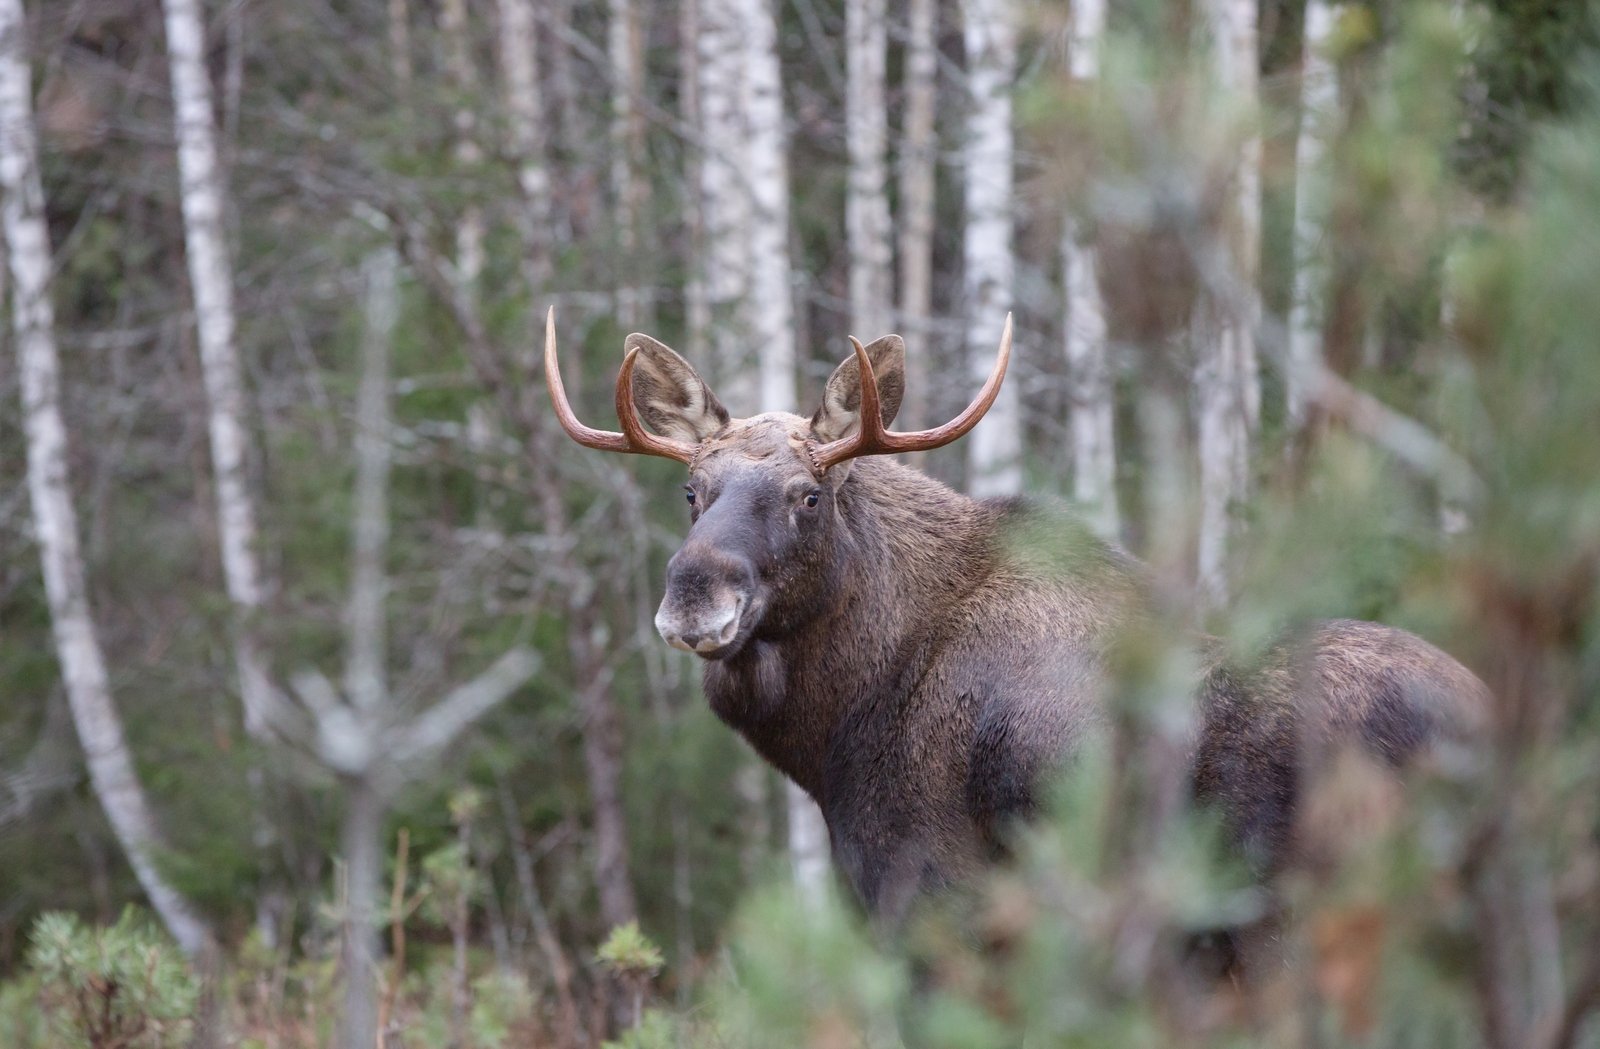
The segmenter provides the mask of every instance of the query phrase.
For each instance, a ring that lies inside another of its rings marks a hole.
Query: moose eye
[[[804,498],[804,505],[808,508],[815,508],[818,504],[820,496],[818,490],[812,489]]]
[[[691,506],[695,505],[696,501],[696,493],[691,489],[686,487],[685,490],[687,503]]]

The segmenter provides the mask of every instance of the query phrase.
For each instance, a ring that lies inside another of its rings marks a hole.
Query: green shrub
[[[74,915],[57,912],[42,914],[34,925],[27,959],[39,984],[39,997],[48,1026],[61,1045],[91,1049],[163,1049],[188,1045],[199,993],[198,982],[176,947],[131,907],[111,927],[88,928]]]

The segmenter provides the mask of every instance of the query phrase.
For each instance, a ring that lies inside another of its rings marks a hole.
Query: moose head
[[[691,365],[663,343],[637,332],[628,336],[614,395],[621,433],[592,429],[579,421],[567,399],[559,372],[553,308],[547,318],[545,369],[554,408],[564,429],[577,443],[600,450],[670,457],[689,466],[685,490],[693,524],[682,546],[669,562],[667,590],[654,622],[664,641],[711,661],[736,656],[752,638],[779,636],[826,611],[848,561],[837,548],[849,538],[838,526],[837,508],[855,457],[934,449],[960,438],[976,425],[997,397],[1009,362],[1012,327],[1008,315],[991,375],[971,405],[943,426],[912,432],[889,431],[904,394],[905,346],[900,335],[887,335],[866,346],[852,336],[853,355],[838,366],[827,383],[821,404],[809,418],[780,411],[734,418]]]

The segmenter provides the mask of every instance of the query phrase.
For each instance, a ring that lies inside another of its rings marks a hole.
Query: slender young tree
[[[420,710],[404,709],[390,689],[387,654],[389,491],[392,466],[389,361],[399,304],[398,263],[393,250],[370,253],[365,268],[366,300],[356,412],[354,493],[349,590],[346,617],[346,653],[342,690],[315,670],[303,670],[292,679],[301,707],[277,712],[274,719],[316,760],[338,776],[346,798],[340,837],[344,864],[342,931],[343,1012],[341,1019],[341,1046],[371,1046],[377,1038],[378,922],[383,870],[383,822],[393,794],[475,723],[525,683],[538,668],[535,654],[515,645],[481,673]]]
[[[4,191],[3,219],[14,296],[12,314],[17,345],[17,367],[27,459],[27,482],[58,661],[74,723],[84,751],[92,788],[139,882],[169,932],[190,956],[202,955],[212,940],[205,923],[156,865],[163,843],[135,767],[113,699],[92,613],[71,493],[66,432],[61,413],[59,369],[50,286],[52,263],[33,116],[31,72],[26,50],[25,18],[21,0],[0,0],[0,185]]]
[[[683,184],[681,189],[683,232],[689,255],[684,289],[685,309],[685,347],[690,359],[708,361],[708,368],[716,367],[710,351],[712,304],[708,280],[710,252],[704,215],[705,157],[700,150],[688,150],[684,160]],[[707,135],[709,127],[703,117],[700,99],[702,76],[699,54],[703,29],[699,0],[682,0],[677,30],[684,45],[679,48],[679,113],[685,125]]]
[[[1232,507],[1247,494],[1250,434],[1259,415],[1260,391],[1255,336],[1260,307],[1257,286],[1260,227],[1260,139],[1252,130],[1241,142],[1233,172],[1232,195],[1220,218],[1221,257],[1229,272],[1214,274],[1209,289],[1200,296],[1191,335],[1194,341],[1197,448],[1199,457],[1200,515],[1197,570],[1200,590],[1212,604],[1227,600],[1225,560],[1233,523]],[[1253,111],[1257,91],[1256,0],[1207,0],[1217,78],[1228,99]]]
[[[750,48],[743,17],[749,0],[695,0],[694,49],[699,125],[704,148],[697,160],[704,255],[699,268],[703,275],[708,341],[718,389],[729,403],[754,405],[760,395],[758,371],[749,355],[755,343],[745,310],[752,293],[751,231],[755,221],[755,197],[746,180],[747,131],[746,66]]]
[[[892,238],[887,180],[887,109],[885,90],[887,52],[886,10],[884,0],[854,0],[846,5],[847,92],[846,97],[846,131],[849,166],[846,218],[851,327],[860,339],[871,340],[889,331],[892,300]]]
[[[899,322],[925,353],[930,349],[933,336],[931,325],[933,253],[937,144],[935,116],[937,96],[937,0],[911,0],[907,6],[907,30],[903,74],[904,110],[898,160],[899,167],[898,238],[900,287]],[[927,423],[926,383],[909,385],[900,415],[906,428],[919,428]]]
[[[790,232],[788,154],[775,14],[770,0],[738,0],[745,51],[745,126],[747,130],[745,169],[753,205],[749,235],[751,270],[749,294],[742,306],[748,320],[748,329],[760,351],[758,404],[761,410],[794,410],[797,366],[789,243]]]
[[[1012,307],[1015,266],[1013,243],[1013,173],[1014,145],[1011,90],[1016,68],[1016,28],[1009,0],[962,0],[962,15],[969,93],[964,156],[964,240],[965,294],[968,322],[966,343],[972,383],[981,384],[992,366],[994,341]],[[1006,383],[984,422],[967,440],[970,487],[975,495],[1015,494],[1022,490],[1023,431],[1018,381]]]
[[[550,236],[552,205],[547,153],[548,131],[543,118],[544,109],[537,56],[537,37],[534,10],[530,0],[497,0],[500,22],[497,36],[511,155],[516,168],[519,197],[517,224],[523,247],[522,268],[531,295],[538,297],[547,290],[552,270]]]
[[[647,210],[649,185],[644,173],[645,127],[639,104],[645,90],[643,39],[635,0],[608,0],[607,40],[612,79],[612,108],[610,128],[610,166],[620,277],[617,299],[618,322],[627,330],[644,326],[648,297],[638,284],[646,270],[639,265],[644,233],[641,228]]]
[[[458,171],[469,176],[482,163],[482,149],[478,141],[475,96],[478,89],[478,80],[472,50],[471,22],[466,0],[442,0],[440,11],[440,27],[443,38],[446,71],[458,104],[454,112],[455,139],[453,152]],[[485,264],[484,223],[482,208],[474,201],[468,201],[456,222],[456,279],[467,294],[475,294]]]
[[[1242,401],[1247,429],[1253,433],[1259,422],[1261,393],[1255,329],[1260,317],[1259,278],[1261,222],[1261,140],[1255,125],[1259,105],[1258,0],[1209,0],[1215,60],[1223,89],[1244,108],[1252,127],[1240,143],[1233,188],[1234,192],[1226,232],[1238,275],[1239,300],[1223,313],[1223,334],[1229,345],[1230,367]]]
[[[234,615],[234,646],[247,729],[257,739],[268,736],[267,714],[274,699],[257,627],[268,593],[257,555],[257,515],[247,475],[246,394],[236,336],[232,267],[224,232],[224,192],[218,164],[211,84],[205,62],[205,37],[198,0],[163,0],[176,128],[187,261],[195,307],[202,370],[208,408],[208,425],[224,579]]]
[[[1327,273],[1318,263],[1320,242],[1327,209],[1327,185],[1322,163],[1337,116],[1337,73],[1328,52],[1337,12],[1329,0],[1308,0],[1305,10],[1300,125],[1296,143],[1294,225],[1294,291],[1290,317],[1285,388],[1287,422],[1292,433],[1302,430],[1310,420],[1312,393],[1308,386],[1323,364],[1319,278]]]
[[[1114,388],[1104,309],[1097,280],[1095,248],[1070,214],[1063,225],[1063,332],[1071,400],[1070,419],[1073,447],[1073,491],[1075,500],[1084,507],[1092,525],[1103,535],[1116,537],[1120,526],[1115,484]],[[1087,84],[1098,78],[1099,51],[1104,30],[1105,0],[1075,0],[1068,68],[1074,79]]]
[[[583,751],[593,813],[595,879],[603,921],[614,928],[637,918],[622,789],[623,742],[621,717],[611,690],[612,676],[596,627],[600,610],[593,591],[566,590],[568,635],[578,709],[583,720]],[[500,0],[503,82],[506,109],[512,116],[508,155],[519,171],[521,217],[517,226],[523,238],[524,277],[534,302],[547,295],[546,241],[541,235],[549,218],[547,160],[538,150],[547,139],[532,66],[534,14],[533,0]],[[519,428],[531,462],[549,463],[546,417],[530,405],[535,394],[532,385],[505,401],[505,416]],[[537,502],[546,539],[559,546],[571,540],[572,526],[556,479],[547,476],[536,479]],[[481,338],[483,322],[472,302],[458,299],[456,307]],[[480,375],[487,385],[504,382],[480,367]]]

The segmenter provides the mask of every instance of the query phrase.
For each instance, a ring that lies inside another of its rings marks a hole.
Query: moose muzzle
[[[726,650],[737,641],[754,593],[754,571],[743,558],[701,548],[686,546],[669,561],[666,593],[655,618],[656,628],[664,640],[674,647],[706,657],[729,654]]]

